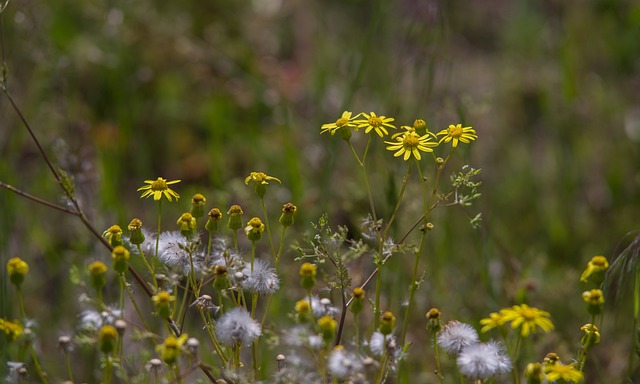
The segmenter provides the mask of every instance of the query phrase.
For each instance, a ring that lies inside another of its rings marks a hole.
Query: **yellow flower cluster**
[[[421,160],[421,152],[426,153],[433,152],[433,148],[442,143],[451,143],[454,149],[460,142],[468,144],[478,138],[475,130],[471,127],[464,127],[460,124],[450,125],[436,134],[429,131],[423,119],[416,119],[413,126],[401,126],[402,131],[392,135],[390,141],[383,141],[387,145],[386,149],[394,152],[394,157],[402,157],[406,161],[412,159]],[[327,132],[333,135],[338,131],[347,142],[351,137],[351,128],[356,132],[363,128],[366,135],[374,131],[381,139],[389,134],[389,129],[397,129],[392,123],[394,118],[378,115],[374,112],[366,113],[362,112],[354,116],[352,112],[346,111],[334,122],[321,125],[321,134]]]
[[[523,338],[535,333],[538,327],[547,333],[554,329],[554,325],[549,318],[550,314],[548,312],[523,304],[521,305],[515,305],[510,308],[504,308],[498,313],[491,313],[488,318],[483,319],[479,322],[483,325],[481,332],[486,332],[493,328],[501,326],[509,322],[512,328],[520,328],[520,333]]]

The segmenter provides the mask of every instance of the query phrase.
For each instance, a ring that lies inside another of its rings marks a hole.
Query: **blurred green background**
[[[280,1],[58,1],[14,1],[3,11],[8,87],[54,161],[73,176],[82,205],[100,231],[115,222],[124,227],[134,215],[152,223],[156,206],[139,200],[136,190],[146,178],[183,179],[177,189],[185,199],[165,211],[167,218],[178,217],[194,192],[204,193],[212,207],[240,203],[257,213],[259,206],[242,180],[255,169],[281,178],[284,187],[275,188],[270,207],[292,200],[299,208],[297,227],[301,234],[325,211],[333,224],[347,224],[356,231],[369,206],[357,166],[341,139],[319,134],[321,124],[334,121],[344,110],[370,112],[396,117],[397,124],[410,125],[416,117],[425,119],[433,132],[459,122],[475,127],[479,140],[458,150],[449,173],[465,163],[482,170],[482,197],[474,208],[484,214],[482,228],[474,231],[461,210],[438,211],[424,262],[425,275],[409,336],[418,345],[429,342],[424,329],[424,312],[437,305],[447,318],[478,324],[479,318],[525,297],[529,304],[550,311],[558,332],[540,339],[531,355],[538,360],[553,349],[567,359],[579,349],[580,326],[588,321],[578,278],[588,260],[599,253],[610,257],[625,243],[624,235],[640,226],[640,3],[610,0],[481,1]],[[77,220],[21,198],[6,190],[0,192],[0,251],[3,269],[9,257],[20,256],[31,264],[33,276],[26,285],[32,314],[40,323],[43,350],[55,352],[57,335],[73,328],[80,304],[59,299],[78,295],[68,281],[69,267],[108,256]],[[45,199],[62,203],[61,193],[6,98],[0,98],[0,180]],[[602,345],[595,349],[592,377],[619,378],[631,343],[630,305],[613,308],[604,325]],[[378,205],[387,213],[404,171],[403,164],[377,144],[369,163]],[[400,314],[413,258],[406,256],[392,261],[385,303]],[[416,377],[431,377],[432,361],[415,352],[411,361]],[[3,277],[1,316],[15,318],[12,291]],[[354,274],[356,284],[371,270],[364,262]],[[399,234],[416,216],[399,222]]]

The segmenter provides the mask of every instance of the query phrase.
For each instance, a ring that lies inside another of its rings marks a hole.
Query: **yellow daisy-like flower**
[[[352,121],[360,115],[352,116],[352,112],[348,111],[344,111],[339,119],[337,119],[335,123],[331,123],[323,124],[321,128],[321,134],[327,132],[331,133],[333,135],[341,128],[356,127],[355,123],[356,122]]]
[[[362,114],[366,119],[356,120],[353,123],[357,124],[356,129],[365,128],[365,133],[367,134],[374,130],[381,138],[388,134],[386,127],[396,129],[396,127],[389,123],[394,121],[396,119],[383,116],[378,116],[373,112],[369,113],[371,114],[363,113]]]
[[[514,305],[514,307],[502,309],[500,312],[505,322],[510,322],[513,329],[521,327],[521,336],[526,337],[530,334],[535,332],[538,327],[545,332],[549,332],[555,328],[549,317],[551,316],[548,312],[523,304],[521,305]]]
[[[437,135],[443,135],[439,142],[440,143],[444,142],[447,143],[451,141],[454,148],[458,146],[458,142],[462,142],[468,145],[472,141],[478,138],[475,130],[471,127],[462,127],[462,124],[455,125],[449,125],[448,129],[440,131]]]
[[[505,324],[504,316],[496,312],[492,312],[494,313],[489,314],[489,318],[485,318],[480,320],[480,324],[484,326],[481,330],[482,333],[485,333],[494,328],[500,327]]]
[[[432,148],[439,144],[431,141],[431,137],[427,135],[419,136],[412,127],[403,127],[407,131],[393,135],[392,138],[396,141],[385,141],[385,143],[389,145],[385,149],[392,151],[396,151],[393,157],[398,157],[404,154],[403,159],[406,161],[413,155],[417,160],[421,160],[420,151],[425,152],[433,152]]]
[[[577,383],[582,382],[584,379],[583,373],[575,368],[575,364],[566,365],[559,363],[554,364],[550,364],[545,366],[544,370],[546,375],[549,382],[556,382],[560,380]]]
[[[167,181],[165,178],[158,177],[157,180],[145,180],[144,182],[149,185],[145,185],[137,189],[137,191],[144,191],[140,198],[152,196],[157,201],[161,199],[163,195],[171,202],[174,197],[177,201],[180,197],[179,194],[173,190],[169,188],[169,185],[178,183],[182,180]]]
[[[3,318],[0,318],[0,331],[3,331],[7,336],[10,341],[16,340],[23,332],[23,328],[21,324],[17,321],[13,321],[13,322]]]
[[[248,185],[250,181],[252,181],[258,184],[268,184],[268,181],[274,180],[278,182],[278,183],[282,183],[278,178],[271,176],[269,176],[262,172],[251,172],[249,176],[245,178],[245,184]]]

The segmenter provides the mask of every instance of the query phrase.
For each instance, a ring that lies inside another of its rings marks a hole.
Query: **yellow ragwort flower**
[[[603,256],[594,256],[588,263],[587,267],[582,274],[580,278],[580,282],[587,282],[590,276],[596,274],[604,274],[609,267],[608,260]],[[599,280],[603,280],[605,276],[601,276]]]
[[[337,119],[335,123],[331,123],[323,124],[321,128],[321,134],[327,132],[331,133],[333,136],[339,129],[343,128],[356,127],[354,120],[356,118],[360,115],[352,116],[352,112],[344,111],[339,119]]]
[[[575,368],[575,364],[564,365],[560,363],[546,365],[544,368],[545,373],[549,382],[556,382],[560,380],[567,382],[571,382],[578,383],[583,381],[584,377],[582,372]]]
[[[145,185],[137,189],[137,191],[144,191],[140,198],[152,196],[157,201],[161,199],[163,195],[171,202],[174,197],[177,201],[180,197],[179,194],[173,190],[169,188],[169,185],[178,183],[182,180],[167,181],[165,178],[158,177],[157,180],[145,180],[144,182],[149,185]]]
[[[452,141],[452,145],[454,148],[458,146],[458,142],[462,142],[468,145],[472,141],[478,138],[475,130],[471,127],[462,127],[462,124],[458,124],[456,125],[449,125],[448,129],[440,131],[437,135],[443,135],[439,142],[439,143]]]
[[[530,334],[535,332],[538,327],[545,332],[549,332],[555,328],[549,317],[551,316],[548,312],[523,304],[521,305],[514,305],[514,307],[502,309],[500,312],[505,322],[510,322],[512,328],[521,328],[520,332],[522,337],[526,337]]]
[[[23,328],[21,324],[17,321],[10,321],[6,319],[0,318],[0,331],[4,332],[7,336],[10,341],[16,340],[23,332]]]
[[[480,332],[485,333],[494,328],[500,327],[505,324],[505,320],[504,316],[497,312],[489,313],[489,317],[480,320],[480,324],[483,326]]]
[[[417,160],[421,160],[420,151],[425,152],[433,152],[432,148],[439,144],[431,141],[431,137],[428,135],[419,136],[413,127],[403,126],[406,131],[393,135],[392,138],[396,141],[385,141],[385,143],[389,145],[385,149],[392,151],[396,151],[393,157],[398,157],[404,155],[403,160],[408,161],[412,154]]]
[[[268,181],[274,180],[278,182],[278,183],[282,183],[281,182],[278,178],[271,176],[269,176],[262,172],[251,172],[249,176],[245,178],[245,184],[248,185],[250,181],[252,181],[258,184],[268,184]]]
[[[363,113],[362,114],[366,119],[356,120],[353,123],[357,124],[356,129],[365,128],[365,133],[367,134],[374,130],[381,138],[389,133],[386,127],[396,129],[396,127],[389,123],[394,121],[394,118],[391,118],[383,116],[378,116],[373,112],[369,113],[371,114]]]

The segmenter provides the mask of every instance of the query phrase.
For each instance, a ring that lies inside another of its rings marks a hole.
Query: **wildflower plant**
[[[480,137],[474,128],[458,121],[436,131],[420,117],[404,126],[385,113],[344,111],[335,121],[320,125],[322,139],[332,140],[337,132],[349,150],[367,196],[368,210],[359,228],[331,225],[327,213],[316,219],[308,236],[292,241],[286,237],[292,227],[307,225],[297,220],[298,206],[282,200],[280,210],[266,204],[282,195],[271,192],[286,187],[286,180],[257,170],[239,178],[254,191],[258,202],[242,201],[248,215],[238,203],[222,210],[221,202],[197,192],[185,206],[176,189],[181,180],[149,179],[138,190],[141,199],[152,198],[158,204],[155,233],[142,226],[149,219],[133,211],[129,223],[114,224],[101,233],[93,226],[79,204],[72,177],[53,166],[35,134],[9,94],[4,66],[1,87],[32,137],[68,203],[66,207],[34,198],[29,199],[77,217],[106,249],[74,277],[86,303],[92,305],[79,314],[76,335],[59,337],[58,345],[64,356],[68,379],[72,381],[73,345],[89,346],[100,355],[102,381],[145,382],[266,382],[285,378],[291,382],[392,382],[407,372],[407,355],[418,353],[410,327],[420,289],[431,262],[427,244],[440,233],[436,209],[461,207],[474,228],[480,227],[481,214],[469,215],[468,210],[481,195],[480,170],[467,165],[451,170],[451,161],[462,146],[475,144]],[[521,342],[554,331],[551,314],[522,302],[492,313],[480,322],[482,335],[498,328],[503,341],[482,339],[472,324],[455,320],[445,323],[439,308],[427,311],[426,327],[435,357],[435,372],[440,383],[453,374],[443,370],[440,352],[446,352],[459,374],[477,383],[492,382],[496,376],[513,372],[514,382],[520,381]],[[609,267],[606,257],[593,257],[580,279],[597,287],[582,294],[591,320],[580,328],[583,333],[575,362],[565,365],[552,356],[542,362],[528,364],[523,372],[529,382],[582,382],[587,354],[599,344],[604,295],[600,288]],[[20,344],[22,349],[11,355],[25,361],[13,363],[10,369],[22,375],[31,370],[42,383],[48,381],[34,345],[36,327],[29,321],[22,292],[30,264],[15,256],[6,264],[8,279],[15,289],[20,319],[0,318],[0,335],[9,343]],[[371,151],[380,147],[390,166],[404,169],[389,207],[380,207],[379,185],[372,185]],[[399,258],[411,271],[400,301],[382,291],[391,276],[389,262]],[[183,211],[172,230],[162,229],[164,199]],[[294,300],[279,300],[285,287],[296,296]],[[275,312],[288,314],[287,324],[273,324],[286,316],[272,317]],[[296,260],[285,256],[291,248],[298,251]],[[269,372],[269,359],[277,365],[277,372]],[[130,366],[143,360],[145,370]],[[111,285],[113,281],[119,282],[119,296]],[[339,162],[349,172],[349,161]],[[142,358],[126,354],[135,350]],[[110,258],[112,270],[103,261]],[[143,265],[144,273],[138,272],[137,265]]]

